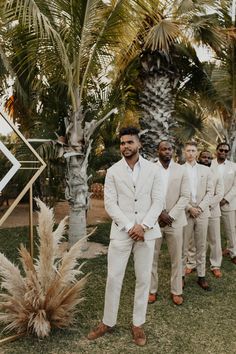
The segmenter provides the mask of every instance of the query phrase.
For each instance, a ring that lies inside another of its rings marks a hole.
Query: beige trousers
[[[232,258],[236,257],[236,211],[221,211],[222,215],[222,220],[227,239],[228,239],[228,250],[229,248],[231,258]]]
[[[197,218],[187,217],[188,224],[184,226],[183,237],[183,242],[182,265],[182,275],[185,276],[185,270],[187,263],[188,250],[189,246],[189,240],[193,234],[194,244],[196,248],[196,265],[197,273],[199,277],[205,277],[206,261],[206,244],[207,238],[208,218]]]
[[[215,217],[217,218],[209,218],[208,221],[208,227],[207,242],[210,248],[210,268],[213,269],[218,269],[221,267],[222,259],[221,237],[220,228],[220,217]],[[187,259],[187,268],[193,269],[196,268],[196,247],[195,247],[193,235],[192,235],[189,240],[189,245]]]
[[[209,218],[208,229],[208,234],[207,239],[210,249],[210,264],[211,264],[210,268],[213,269],[219,268],[221,267],[222,259],[221,236],[220,227],[220,217],[215,217],[217,218]]]
[[[108,270],[105,297],[105,301],[103,323],[111,327],[116,324],[122,285],[127,263],[132,251],[133,253],[134,259],[135,279],[136,277],[133,314],[133,325],[140,326],[145,322],[151,274],[151,270],[154,252],[155,240],[153,240],[142,242],[136,242],[131,239],[125,240],[111,240],[108,251]]]
[[[187,268],[191,269],[195,269],[196,267],[196,249],[194,241],[193,232],[190,236],[189,234],[189,243],[188,250],[187,261],[187,265],[186,263]]]
[[[183,231],[183,227],[177,228],[173,228],[167,226],[161,229],[163,238],[165,238],[170,256],[171,260],[171,293],[177,295],[182,295],[182,251]],[[157,293],[158,289],[158,261],[161,247],[162,243],[162,238],[156,239],[155,244],[155,248],[153,260],[151,280],[150,291],[151,294]]]

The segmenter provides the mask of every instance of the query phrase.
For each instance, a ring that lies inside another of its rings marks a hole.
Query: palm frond
[[[174,21],[170,21],[166,19],[162,19],[158,24],[152,27],[148,34],[146,38],[145,44],[145,48],[150,48],[152,51],[157,50],[168,52],[169,50],[170,45],[177,39],[180,33],[180,31],[179,27]]]

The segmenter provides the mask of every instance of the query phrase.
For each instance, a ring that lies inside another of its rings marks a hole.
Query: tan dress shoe
[[[134,343],[139,346],[144,346],[146,343],[146,336],[142,327],[137,327],[133,325],[132,327],[132,331],[133,339]]]
[[[157,300],[157,293],[153,294],[150,293],[148,299],[148,304],[152,304],[156,302]]]
[[[172,294],[171,295],[172,300],[175,305],[182,305],[183,301],[184,301],[182,295],[178,295]]]
[[[220,269],[218,268],[213,269],[211,270],[213,274],[216,278],[221,278],[222,277],[222,273]]]
[[[92,340],[94,340],[100,337],[101,337],[107,333],[111,333],[113,331],[113,327],[110,327],[106,325],[102,322],[98,325],[98,327],[93,330],[87,335],[87,339]]]

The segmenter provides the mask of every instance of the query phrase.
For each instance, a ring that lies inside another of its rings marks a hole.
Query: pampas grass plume
[[[66,226],[67,218],[63,219],[54,232],[54,215],[52,209],[49,209],[41,200],[36,199],[41,211],[38,214],[38,233],[39,239],[37,259],[34,261],[25,247],[22,244],[19,249],[20,260],[23,268],[24,276],[21,273],[18,267],[13,264],[0,252],[0,266],[1,286],[5,293],[0,293],[0,320],[5,326],[5,331],[16,331],[18,334],[23,332],[36,334],[39,337],[47,337],[53,327],[62,328],[69,326],[73,323],[75,315],[79,310],[77,305],[83,300],[82,294],[88,275],[82,277],[81,266],[78,267],[77,260],[80,249],[83,244],[84,239],[79,240],[69,251],[64,253],[59,261],[57,257],[59,246]]]

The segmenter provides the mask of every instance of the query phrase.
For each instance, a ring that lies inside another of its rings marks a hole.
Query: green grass
[[[106,256],[101,256],[95,259],[87,260],[84,269],[85,273],[92,271],[85,292],[86,299],[80,307],[80,313],[77,317],[73,328],[62,330],[53,330],[50,337],[42,340],[28,336],[0,347],[0,353],[15,354],[32,354],[41,353],[50,354],[99,353],[103,354],[118,353],[189,354],[203,354],[207,353],[216,354],[236,353],[236,267],[228,258],[224,258],[222,267],[223,278],[215,280],[208,270],[207,276],[213,288],[213,292],[204,292],[196,283],[196,273],[188,275],[184,295],[185,302],[180,308],[172,304],[170,297],[170,264],[165,243],[160,258],[160,294],[159,301],[148,307],[147,320],[145,327],[148,340],[147,345],[143,348],[138,348],[131,342],[130,327],[132,319],[132,314],[134,287],[134,275],[132,258],[129,262],[122,291],[117,328],[115,332],[90,343],[86,338],[86,334],[102,319],[106,276]],[[27,228],[14,228],[16,229],[0,230],[0,249],[12,260],[17,261],[17,248],[21,242],[27,243]],[[100,224],[96,233],[90,240],[107,244],[109,235],[109,224]]]

